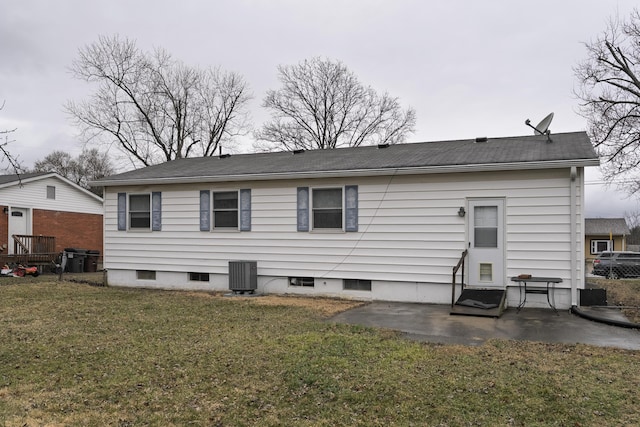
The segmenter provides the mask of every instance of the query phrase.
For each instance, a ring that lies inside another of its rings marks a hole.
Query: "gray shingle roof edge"
[[[553,168],[576,166],[597,166],[599,161],[586,132],[551,134],[551,142],[543,135],[495,138],[489,138],[485,141],[465,140],[399,144],[385,147],[371,146],[307,151],[295,154],[288,152],[245,154],[217,157],[207,157],[180,159],[119,174],[90,183],[94,185],[108,186],[159,183],[175,183],[283,179],[306,177],[337,177],[341,176],[428,173],[465,172],[488,170],[507,170]]]
[[[624,218],[585,218],[585,235],[609,235],[610,232],[613,235],[630,235],[630,230]]]

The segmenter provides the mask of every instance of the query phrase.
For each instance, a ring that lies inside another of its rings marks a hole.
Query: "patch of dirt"
[[[255,295],[249,296],[235,295],[231,298],[227,297],[228,293],[217,292],[179,291],[183,295],[202,298],[228,298],[232,300],[247,302],[258,305],[275,306],[287,306],[308,308],[318,312],[323,316],[330,317],[341,312],[367,304],[363,301],[349,300],[345,299],[321,297],[308,297],[293,295]]]
[[[618,306],[623,307],[621,311],[628,318],[630,322],[640,324],[640,281],[627,279],[621,280],[595,279],[590,279],[589,283],[597,286],[606,290],[607,294],[607,302],[609,306]]]
[[[292,306],[308,308],[318,311],[324,316],[330,317],[338,313],[367,304],[362,301],[347,300],[334,298],[316,297],[306,297],[283,295],[265,295],[267,296],[251,297],[251,299],[255,304],[275,306]]]

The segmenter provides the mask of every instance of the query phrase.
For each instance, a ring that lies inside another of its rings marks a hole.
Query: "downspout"
[[[571,266],[570,270],[571,284],[571,306],[575,308],[578,304],[577,289],[577,254],[579,250],[576,237],[577,233],[577,195],[576,186],[577,170],[575,166],[572,166],[570,172],[570,260]]]

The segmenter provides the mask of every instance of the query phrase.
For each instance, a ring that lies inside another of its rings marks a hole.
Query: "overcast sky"
[[[260,106],[267,89],[278,89],[277,65],[292,64],[319,55],[342,61],[365,84],[399,97],[402,105],[416,109],[418,126],[407,142],[527,135],[532,132],[523,122],[529,118],[535,124],[552,111],[556,114],[550,128],[553,133],[586,130],[586,121],[576,113],[578,102],[572,93],[576,83],[572,68],[587,55],[583,43],[597,37],[612,15],[628,16],[637,0],[546,0],[526,1],[508,0],[461,1],[387,0],[303,0],[180,0],[107,0],[10,0],[0,2],[0,102],[6,102],[0,114],[0,129],[17,129],[10,138],[16,140],[9,147],[27,167],[57,148],[76,155],[82,150],[76,131],[63,111],[64,101],[86,97],[91,88],[85,83],[71,78],[68,69],[81,47],[97,40],[98,36],[118,34],[135,40],[142,49],[162,47],[187,64],[218,67],[243,74],[254,96],[251,106],[254,127],[259,127],[269,116]],[[591,217],[622,217],[627,212],[640,212],[640,203],[618,192],[591,184],[586,186],[586,214]],[[600,181],[598,169],[592,167],[587,176],[588,183]],[[251,150],[247,139],[244,151]]]

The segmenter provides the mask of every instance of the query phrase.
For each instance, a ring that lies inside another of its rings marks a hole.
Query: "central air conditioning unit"
[[[229,289],[235,293],[254,293],[257,288],[257,261],[229,261]]]

